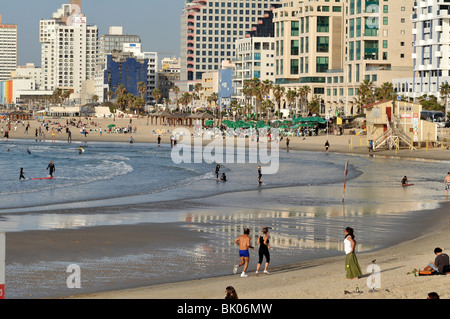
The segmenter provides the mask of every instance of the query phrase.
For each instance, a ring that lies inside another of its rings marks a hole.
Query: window
[[[329,32],[329,17],[323,16],[318,16],[317,19],[317,32]]]
[[[298,36],[299,34],[299,21],[292,21],[291,24],[291,36]]]
[[[329,51],[329,37],[319,36],[321,37],[317,37],[317,52],[320,53],[328,53]]]
[[[291,55],[298,55],[299,53],[299,40],[291,40]]]
[[[329,58],[327,57],[317,57],[316,60],[316,72],[319,73],[324,73],[328,70]]]
[[[299,63],[298,59],[294,59],[292,60],[291,61],[291,75],[295,75],[299,74]]]

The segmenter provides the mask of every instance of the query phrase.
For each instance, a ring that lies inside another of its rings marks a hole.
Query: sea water
[[[228,178],[227,183],[217,182],[214,174],[216,163],[191,163],[173,164],[172,149],[169,145],[114,143],[77,143],[21,141],[9,141],[0,143],[0,161],[2,168],[0,179],[0,232],[19,232],[31,230],[69,229],[110,225],[129,225],[141,223],[183,223],[199,232],[207,241],[188,249],[177,243],[174,247],[111,259],[98,258],[80,261],[85,269],[95,269],[105,264],[121,270],[120,280],[114,272],[100,279],[93,270],[86,292],[115,289],[137,282],[141,285],[199,278],[229,273],[236,254],[235,238],[241,234],[244,227],[250,227],[253,239],[263,226],[270,227],[276,266],[305,260],[342,254],[343,229],[348,226],[355,228],[358,238],[358,251],[367,251],[417,236],[427,226],[420,212],[437,208],[442,198],[444,173],[448,171],[449,162],[441,161],[409,160],[372,156],[294,151],[280,151],[280,168],[275,175],[263,175],[264,186],[257,185],[257,163],[221,163],[221,173],[225,172]],[[10,264],[8,268],[11,293],[25,297],[27,287],[23,285],[25,273],[23,266]],[[41,291],[42,296],[58,296],[67,293],[51,285]],[[50,161],[55,162],[56,170],[53,180],[29,180],[48,176],[46,169]],[[33,266],[38,269],[61,271],[60,260],[51,264]],[[400,182],[405,174],[415,187],[402,188]],[[345,162],[349,163],[346,188],[344,193]],[[19,169],[24,168],[26,180],[19,180]],[[79,145],[85,149],[84,154],[78,154]]]

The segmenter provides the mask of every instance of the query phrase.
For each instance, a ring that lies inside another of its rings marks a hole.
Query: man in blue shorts
[[[237,265],[234,266],[234,268],[233,273],[236,274],[237,270],[240,266],[244,265],[243,271],[241,275],[241,277],[248,277],[248,275],[246,275],[246,271],[248,267],[249,263],[250,255],[248,249],[250,248],[254,250],[254,248],[250,243],[251,239],[249,235],[251,231],[247,228],[244,229],[244,234],[238,237],[234,242],[235,244],[239,246],[239,255],[241,262]]]

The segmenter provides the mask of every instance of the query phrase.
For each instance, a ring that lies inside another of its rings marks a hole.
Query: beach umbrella
[[[285,129],[289,127],[286,125],[282,125],[278,128],[283,129]]]
[[[112,128],[117,126],[114,124],[110,124],[112,125],[108,125],[108,128]]]
[[[214,125],[214,120],[208,120],[204,123],[209,126],[210,125]]]

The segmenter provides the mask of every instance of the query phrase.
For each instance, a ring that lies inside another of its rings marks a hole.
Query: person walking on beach
[[[56,169],[55,168],[54,162],[52,161],[51,161],[46,170],[49,170],[50,177],[53,177],[53,173],[54,173]]]
[[[262,185],[263,184],[261,179],[262,177],[262,171],[261,166],[258,166],[258,179],[259,185]]]
[[[20,175],[19,180],[24,179],[25,180],[26,179],[24,175],[24,169],[22,168],[20,168]]]
[[[161,137],[159,134],[157,140],[158,146],[160,146],[161,141]]]
[[[326,153],[330,152],[329,151],[330,145],[328,139],[325,144]]]
[[[450,172],[448,172],[448,175],[446,177],[444,181],[446,194],[446,198],[447,200],[450,190]]]
[[[258,272],[261,265],[263,261],[264,256],[266,260],[264,271],[264,274],[269,274],[268,269],[268,268],[270,261],[270,254],[269,249],[271,248],[269,244],[269,240],[270,236],[267,226],[262,229],[262,233],[258,238],[257,244],[259,245],[259,259],[256,270],[256,274],[258,277]]]
[[[250,248],[254,250],[254,248],[250,243],[250,230],[247,228],[244,229],[244,234],[238,237],[234,242],[235,244],[239,246],[239,254],[240,260],[241,260],[239,264],[234,266],[233,272],[235,275],[237,271],[240,266],[244,266],[243,271],[241,274],[241,277],[248,277],[248,275],[246,275],[246,271],[248,267],[250,258],[249,250],[248,249]]]
[[[219,180],[220,166],[218,163],[215,170],[216,178],[218,180]]]
[[[346,255],[345,265],[347,273],[346,275],[347,279],[358,279],[362,274],[362,272],[359,263],[355,254],[356,241],[355,240],[354,231],[351,227],[347,227],[344,232],[345,236],[344,243],[344,248]]]
[[[289,148],[290,139],[288,137],[286,140],[286,146],[288,150]]]

